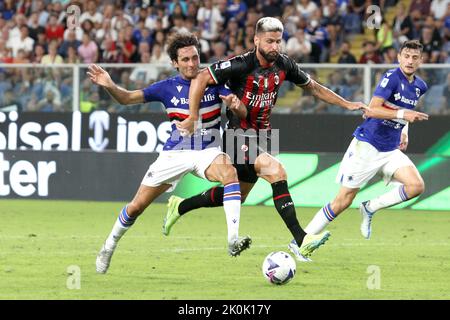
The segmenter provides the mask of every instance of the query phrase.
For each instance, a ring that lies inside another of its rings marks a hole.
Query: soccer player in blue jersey
[[[223,201],[228,230],[228,251],[231,256],[236,256],[249,247],[251,242],[249,237],[238,237],[241,201],[241,196],[237,173],[229,158],[220,148],[220,133],[221,97],[236,114],[246,114],[245,108],[231,91],[223,85],[209,87],[204,91],[202,101],[200,105],[200,115],[203,121],[201,126],[192,137],[181,136],[174,123],[187,118],[189,114],[189,108],[188,99],[191,79],[195,77],[199,71],[199,44],[197,38],[189,33],[178,33],[169,38],[167,50],[174,66],[178,69],[179,75],[153,84],[141,90],[130,91],[116,85],[105,70],[96,65],[89,66],[88,75],[93,83],[101,86],[116,100],[121,104],[128,105],[153,101],[159,101],[163,103],[172,123],[172,132],[157,160],[148,169],[134,198],[120,211],[119,216],[110,234],[99,252],[96,262],[96,270],[100,273],[106,273],[115,249],[120,239],[124,234],[135,222],[137,218],[158,196],[167,191],[171,191],[185,174],[191,172],[200,177],[212,181],[219,181],[224,187]]]
[[[365,114],[366,119],[353,133],[354,137],[343,158],[336,180],[341,186],[336,198],[319,210],[305,229],[307,233],[315,234],[320,232],[343,211],[350,206],[360,188],[378,173],[382,174],[386,183],[395,182],[399,185],[388,192],[368,201],[361,202],[360,211],[362,215],[361,232],[366,239],[370,239],[371,231],[371,224],[374,214],[381,209],[386,208],[419,196],[424,190],[424,182],[418,171],[412,162],[402,151],[406,150],[408,143],[408,122],[428,120],[428,115],[412,110],[417,104],[419,99],[427,90],[427,85],[420,77],[415,74],[421,63],[423,46],[418,40],[410,40],[403,43],[398,54],[399,67],[386,72],[377,86],[373,97]]]

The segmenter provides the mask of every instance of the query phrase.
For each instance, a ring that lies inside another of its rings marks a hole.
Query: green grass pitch
[[[226,221],[221,208],[199,210],[180,219],[167,238],[161,234],[162,221],[165,214],[165,207],[162,203],[150,206],[119,244],[107,275],[95,273],[95,257],[116,218],[123,203],[31,200],[1,200],[0,205],[2,220],[0,227],[0,299],[232,299],[271,299],[299,300],[306,299],[450,299],[450,212],[400,210],[382,211],[375,216],[371,241],[363,240],[359,232],[360,215],[356,210],[348,210],[329,227],[332,234],[329,241],[313,255],[314,263],[297,263],[297,274],[291,282],[284,286],[272,286],[263,278],[261,267],[264,257],[272,251],[286,250],[291,237],[273,207],[244,207],[241,214],[240,235],[249,234],[253,240],[252,248],[236,258],[228,257],[226,249]],[[304,227],[318,209],[296,208],[301,223]],[[74,275],[80,275],[80,289],[74,289]],[[80,269],[71,275],[72,265]]]

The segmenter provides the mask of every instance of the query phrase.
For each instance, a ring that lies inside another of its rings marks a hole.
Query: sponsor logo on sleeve
[[[220,69],[225,69],[230,67],[231,66],[231,62],[229,61],[224,61],[226,62],[222,62],[220,65]]]

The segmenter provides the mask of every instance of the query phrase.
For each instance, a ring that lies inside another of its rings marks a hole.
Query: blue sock
[[[129,217],[126,210],[127,210],[127,206],[125,206],[121,211],[118,218],[119,222],[121,223],[123,227],[130,227],[135,223],[136,219],[137,218],[133,218]]]

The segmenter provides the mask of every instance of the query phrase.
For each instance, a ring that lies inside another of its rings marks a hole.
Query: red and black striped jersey
[[[248,111],[246,119],[240,119],[231,111],[227,109],[227,116],[229,120],[228,127],[235,129],[240,128],[244,129],[267,130],[271,130],[270,121],[270,115],[278,97],[278,91],[284,80],[288,80],[300,86],[307,85],[310,81],[310,77],[306,72],[302,71],[295,61],[281,53],[274,64],[269,67],[265,67],[261,66],[257,58],[255,49],[247,53],[237,56],[225,61],[218,61],[207,68],[211,76],[217,84],[226,84],[240,99],[246,106]]]

